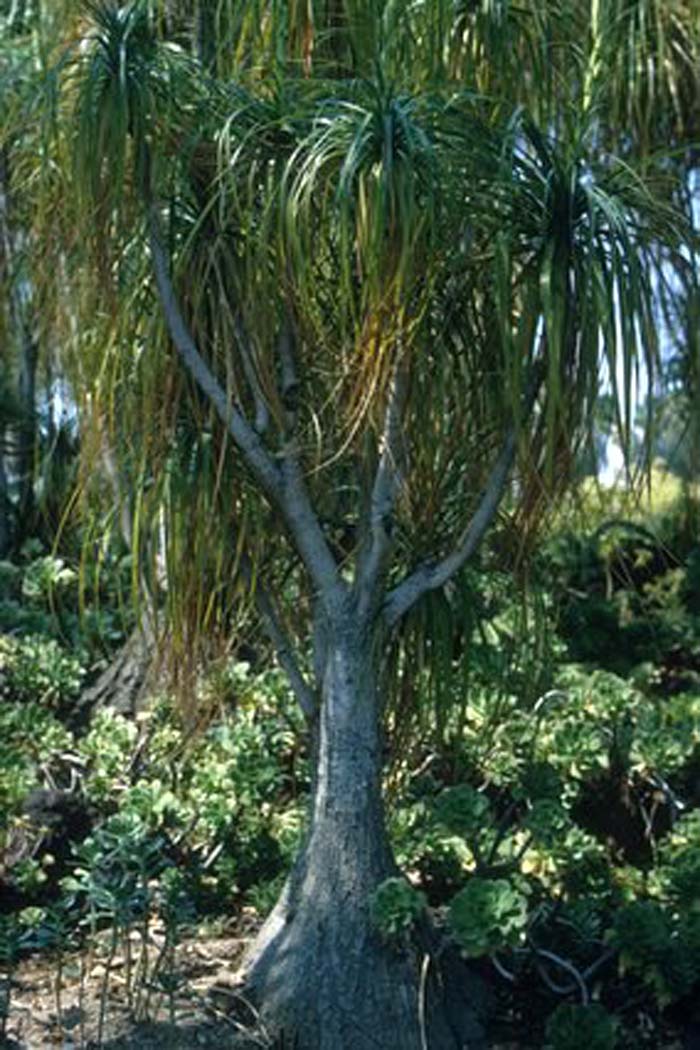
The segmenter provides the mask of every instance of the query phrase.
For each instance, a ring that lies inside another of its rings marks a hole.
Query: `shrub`
[[[68,703],[78,695],[85,673],[85,669],[79,657],[66,651],[57,641],[37,635],[30,635],[19,639],[2,638],[0,646],[0,670],[4,683],[4,690],[10,699],[41,702],[55,707]]]
[[[548,1020],[546,1030],[548,1045],[552,1050],[614,1050],[616,1043],[615,1023],[609,1014],[597,1002],[586,1006],[563,1004],[557,1007]]]
[[[0,829],[18,812],[23,798],[40,783],[41,771],[60,766],[64,756],[72,747],[72,737],[52,713],[39,703],[16,703],[2,702],[0,706],[0,738],[3,742],[0,752]]]
[[[462,949],[468,956],[480,956],[518,945],[522,941],[528,918],[528,901],[521,888],[506,879],[488,879],[473,877],[451,902],[448,919],[450,928]]]
[[[620,962],[622,969],[636,974],[649,985],[661,1005],[665,1005],[688,994],[700,978],[700,921],[684,918],[680,926],[676,915],[667,913],[658,903],[638,899],[620,910],[613,921],[612,941],[620,949]]]
[[[414,888],[403,877],[395,877],[383,881],[373,895],[371,902],[371,910],[374,923],[383,935],[388,938],[396,937],[407,933],[425,910],[427,902],[425,896]]]

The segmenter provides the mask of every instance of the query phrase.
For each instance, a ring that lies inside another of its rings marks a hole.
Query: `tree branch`
[[[329,612],[332,607],[336,608],[344,602],[347,586],[341,579],[336,561],[329,547],[318,518],[311,504],[304,476],[301,468],[295,443],[289,442],[282,453],[281,466],[284,488],[283,511],[299,553],[307,568],[313,581]]]
[[[157,209],[153,201],[148,202],[148,216],[151,252],[158,291],[168,328],[175,347],[185,367],[218,414],[259,485],[271,503],[280,510],[297,549],[315,585],[326,601],[331,603],[346,592],[337,570],[337,566],[310,501],[305,480],[292,445],[283,450],[281,464],[277,463],[238,408],[230,403],[229,397],[199,352],[183,318],[171,280],[167,258],[162,243]]]
[[[254,581],[254,576],[249,556],[244,552],[240,559],[241,571],[249,586],[253,588],[253,595],[256,608],[274,648],[278,662],[284,671],[308,723],[314,722],[318,709],[318,702],[313,690],[309,685],[301,671],[290,640],[281,623],[277,609],[271,596],[262,585]]]
[[[281,471],[239,409],[232,405],[226,392],[200,354],[183,318],[170,277],[168,262],[162,244],[157,213],[155,205],[151,204],[149,208],[149,228],[151,253],[156,282],[168,329],[176,349],[184,365],[202,392],[215,409],[242,454],[247,465],[269,498],[278,504],[282,502],[283,490]]]
[[[371,494],[369,513],[369,540],[367,550],[361,555],[356,575],[355,586],[358,597],[358,608],[361,614],[369,614],[391,549],[393,538],[393,516],[401,479],[400,467],[401,424],[408,388],[406,372],[402,362],[398,362],[391,381],[380,444],[380,456]]]
[[[293,327],[288,319],[283,326],[278,339],[278,351],[280,367],[280,390],[282,403],[286,414],[286,427],[287,431],[294,431],[298,406],[299,384],[296,366]]]
[[[235,323],[235,332],[241,358],[244,373],[254,401],[255,409],[254,431],[261,436],[267,431],[269,424],[269,409],[262,390],[248,342],[241,322],[237,319]]]
[[[384,604],[384,614],[389,627],[394,627],[410,608],[428,591],[441,587],[451,579],[476,551],[486,531],[496,514],[506,488],[515,456],[516,443],[515,430],[510,428],[500,453],[492,469],[477,509],[459,538],[453,551],[437,563],[424,562],[420,565],[388,594]]]
[[[516,425],[509,426],[501,451],[493,466],[476,510],[458,539],[453,551],[437,562],[423,562],[386,595],[383,609],[385,620],[389,628],[393,628],[412,606],[427,592],[442,587],[462,568],[477,549],[486,531],[494,519],[506,489],[515,458],[516,446]],[[536,358],[531,364],[529,380],[526,386],[523,398],[523,419],[527,419],[533,409],[544,373],[545,361]]]

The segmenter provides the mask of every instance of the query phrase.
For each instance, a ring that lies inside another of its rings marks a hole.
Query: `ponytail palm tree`
[[[620,129],[621,53],[601,31],[599,2],[338,0],[334,3],[223,2],[213,5],[95,0],[66,10],[52,179],[63,179],[60,237],[65,299],[73,316],[73,367],[84,413],[110,429],[134,484],[142,569],[150,564],[149,527],[165,546],[165,604],[183,647],[222,621],[222,595],[248,595],[266,629],[308,723],[315,768],[307,836],[287,886],[246,961],[248,991],[266,1018],[301,1049],[446,1050],[480,1043],[474,1020],[448,1013],[439,958],[419,977],[430,930],[403,953],[384,945],[370,922],[370,895],[396,869],[382,816],[382,735],[396,674],[411,675],[420,610],[455,583],[504,506],[535,516],[566,480],[573,452],[586,435],[603,376],[613,385],[621,434],[629,432],[635,378],[653,377],[657,354],[654,261],[678,253],[684,232],[668,204],[665,168],[652,165],[638,109],[628,106],[629,125]],[[675,98],[669,63],[691,53],[698,19],[691,0],[671,5],[683,46],[661,53],[665,38],[644,35],[636,88],[648,90],[659,59],[659,98]],[[624,33],[626,11],[654,4],[623,5],[609,33]],[[668,114],[680,142],[682,117]]]

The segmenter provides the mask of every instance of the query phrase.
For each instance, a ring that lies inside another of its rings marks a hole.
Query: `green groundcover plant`
[[[428,910],[439,919],[442,940],[435,951],[456,950],[490,976],[512,1003],[533,994],[542,1008],[531,1026],[532,1044],[558,1050],[644,1046],[636,1003],[643,996],[654,1039],[667,1011],[679,1008],[690,1016],[700,983],[700,803],[696,788],[700,751],[700,695],[690,674],[668,688],[662,673],[669,651],[693,668],[695,620],[692,553],[678,563],[669,586],[667,565],[640,580],[623,578],[599,599],[619,613],[621,592],[629,593],[627,628],[657,630],[658,651],[627,669],[582,662],[579,641],[569,639],[561,610],[590,602],[600,577],[561,603],[572,577],[556,543],[542,553],[543,584],[528,597],[530,621],[505,574],[483,565],[477,587],[484,598],[463,658],[469,663],[461,688],[438,719],[444,699],[425,686],[425,735],[407,750],[389,736],[386,773],[394,848],[404,874],[381,883],[371,901],[372,922],[395,951],[405,951]],[[89,645],[71,645],[47,626],[44,632],[0,636],[0,671],[5,696],[0,707],[0,844],[7,854],[25,827],[24,801],[36,789],[74,790],[89,810],[92,832],[74,847],[61,886],[54,885],[53,857],[40,853],[12,867],[14,886],[33,906],[3,921],[0,939],[6,973],[26,951],[39,949],[57,960],[97,940],[108,948],[102,1011],[108,1011],[110,960],[127,951],[129,995],[136,1013],[145,1017],[154,1005],[153,988],[172,998],[178,988],[173,959],[184,932],[233,906],[266,913],[275,901],[304,831],[309,784],[308,745],[300,719],[278,671],[256,672],[237,658],[224,661],[197,685],[199,710],[217,712],[195,728],[171,696],[155,696],[136,721],[102,709],[79,732],[65,725],[89,669]],[[157,952],[149,950],[148,929],[155,921],[168,933]],[[543,640],[539,655],[532,655],[532,608]],[[44,580],[41,564],[28,575]],[[24,601],[38,601],[31,586]]]

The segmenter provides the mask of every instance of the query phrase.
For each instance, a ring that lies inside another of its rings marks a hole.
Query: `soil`
[[[5,1038],[0,1035],[0,1047],[10,1050],[128,1050],[223,1050],[250,1050],[270,1047],[270,1040],[256,1027],[254,1014],[241,997],[235,975],[241,954],[255,931],[251,921],[246,929],[238,928],[219,937],[192,937],[179,946],[173,971],[176,990],[172,999],[159,988],[152,992],[146,1020],[135,1019],[134,1003],[129,1003],[126,990],[125,959],[117,954],[110,968],[101,1040],[99,1036],[101,1001],[105,986],[105,958],[95,954],[91,959],[70,954],[63,959],[60,1016],[56,997],[57,961],[36,955],[21,961],[13,976],[9,1014]]]
[[[110,965],[101,1040],[99,1036],[101,1001],[105,986],[107,944],[92,956],[66,955],[63,960],[60,1016],[56,997],[57,960],[35,954],[21,961],[13,976],[5,1039],[0,1033],[0,1050],[203,1050],[279,1050],[257,1022],[253,1009],[246,1002],[236,978],[239,961],[260,926],[257,917],[251,912],[214,935],[191,936],[180,943],[172,970],[175,991],[171,1002],[161,988],[151,992],[146,1019],[138,1020],[126,994],[126,960],[118,954]],[[514,1041],[512,1033],[526,1033],[532,1021],[532,999],[520,1011],[504,990],[505,1001],[497,1006],[491,1050],[531,1050],[542,1041]],[[623,1050],[671,1050],[700,1049],[700,1040],[694,1030],[683,1038],[669,1026],[658,1026],[640,1009],[639,1027],[632,1044],[626,1042]],[[158,946],[158,930],[153,931],[154,948]],[[3,982],[0,977],[0,1006],[2,1010]]]

